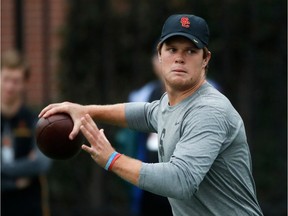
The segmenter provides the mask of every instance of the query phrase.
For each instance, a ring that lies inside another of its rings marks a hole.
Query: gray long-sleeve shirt
[[[130,128],[149,132],[158,132],[159,148],[158,154],[160,163],[152,164],[143,163],[140,173],[139,187],[153,193],[168,197],[174,216],[213,215],[262,215],[256,196],[254,181],[252,176],[251,159],[243,122],[240,116],[225,96],[212,87],[209,83],[205,83],[191,96],[174,106],[169,106],[168,98],[166,94],[158,101],[150,103],[129,103],[125,104],[127,122]]]

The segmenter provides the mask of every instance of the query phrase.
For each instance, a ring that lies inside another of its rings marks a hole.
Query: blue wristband
[[[114,158],[114,157],[119,153],[115,151],[115,152],[112,153],[109,158],[104,168],[106,168],[104,169],[108,171],[109,167],[111,164]]]

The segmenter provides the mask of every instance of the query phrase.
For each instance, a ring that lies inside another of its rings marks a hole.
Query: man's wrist
[[[105,170],[110,171],[111,171],[112,168],[115,162],[122,154],[118,153],[119,152],[114,151],[110,156],[108,159],[108,160],[104,168]]]
[[[85,112],[91,116],[93,118],[95,118],[95,114],[97,109],[97,105],[86,105],[84,106],[85,108]]]

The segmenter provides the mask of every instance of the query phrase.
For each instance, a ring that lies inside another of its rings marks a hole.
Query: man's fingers
[[[62,102],[64,103],[59,103],[51,104],[46,107],[42,110],[38,116],[39,118],[42,117],[47,118],[52,115],[58,113],[68,113],[69,115],[68,110],[69,107],[67,106],[72,103],[66,102]]]
[[[87,130],[94,136],[97,137],[99,132],[99,130],[97,126],[91,117],[87,114],[85,116],[81,118],[81,122],[82,124],[86,129]]]
[[[109,142],[104,132],[104,129],[100,129],[100,133],[102,134],[103,139],[107,142]]]
[[[74,124],[73,128],[69,136],[69,139],[72,140],[76,137],[80,130],[81,122],[82,121],[75,121]]]
[[[54,105],[55,107],[55,104],[51,104],[49,105],[42,109],[43,110],[39,113],[38,117],[40,118],[49,110],[53,108]]]
[[[56,104],[51,104],[53,105],[50,105],[46,108],[43,109],[39,115],[39,117],[48,118],[48,117],[57,113],[65,113],[67,112],[63,109],[64,108]]]
[[[92,126],[92,128],[98,131],[99,131],[98,127],[97,126],[89,114],[86,114],[85,117],[86,122]]]
[[[88,146],[84,144],[80,147],[84,150],[84,151],[90,154],[90,155],[94,153],[93,149]]]
[[[96,136],[92,134],[92,130],[88,127],[92,127],[91,126],[87,124],[83,125],[83,123],[80,128],[81,131],[91,145],[95,145],[96,143],[96,138],[97,138]]]

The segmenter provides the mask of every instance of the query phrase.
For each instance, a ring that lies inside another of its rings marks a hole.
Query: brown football
[[[66,114],[57,114],[50,116],[47,118],[40,118],[37,123],[36,128],[36,142],[38,147],[44,155],[50,158],[58,160],[63,160],[71,158],[76,155],[81,151],[81,146],[83,142],[83,136],[81,132],[72,140],[69,139],[69,135],[73,128],[73,122],[70,116]]]

